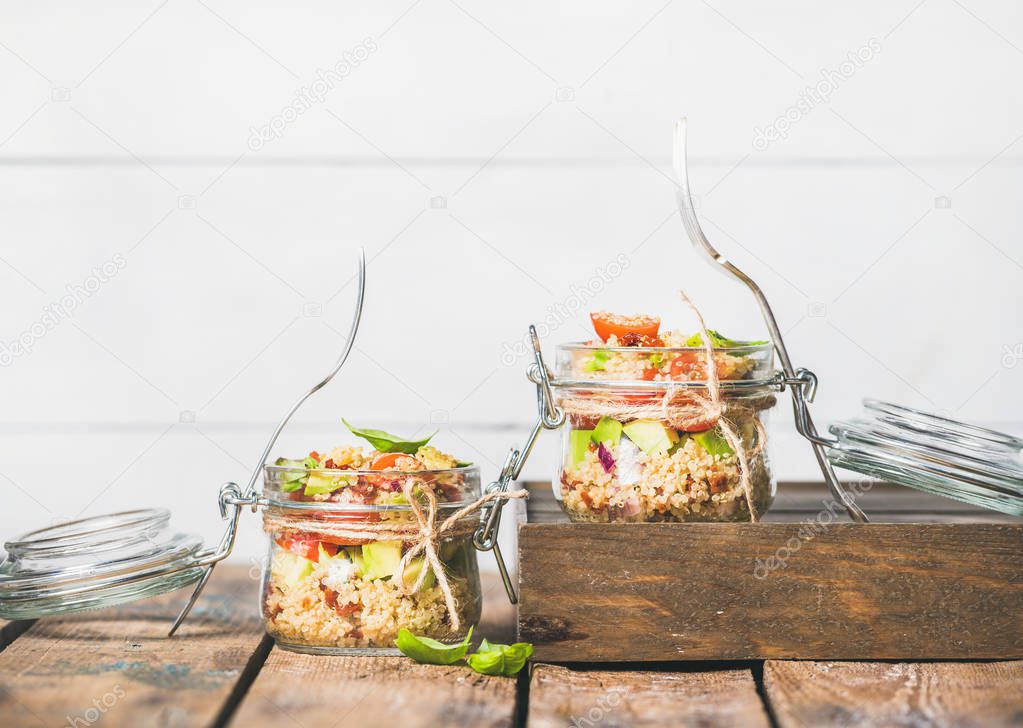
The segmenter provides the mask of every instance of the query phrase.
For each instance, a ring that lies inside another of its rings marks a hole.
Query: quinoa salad
[[[453,532],[440,539],[436,548],[456,604],[461,627],[455,634],[442,589],[423,553],[408,560],[398,583],[399,564],[414,542],[400,539],[373,540],[373,534],[358,532],[369,524],[401,525],[414,523],[403,485],[412,478],[416,500],[426,488],[436,497],[441,518],[445,517],[444,505],[477,498],[479,470],[421,441],[402,440],[378,431],[349,428],[376,447],[342,446],[322,453],[315,450],[302,460],[279,459],[267,471],[267,494],[278,503],[267,512],[300,513],[303,524],[322,519],[324,530],[277,528],[271,532],[269,567],[264,574],[263,611],[267,632],[284,646],[295,648],[392,648],[400,628],[437,639],[456,639],[478,621],[481,601],[475,553],[470,533]],[[316,504],[315,510],[289,510],[289,502]]]
[[[575,521],[748,521],[752,518],[738,456],[716,419],[700,418],[698,402],[706,401],[706,389],[669,392],[670,382],[707,380],[707,354],[700,334],[660,330],[660,320],[646,315],[626,316],[591,313],[597,340],[560,347],[558,375],[573,382],[559,391],[559,404],[566,412],[568,422],[555,492],[563,510]],[[765,511],[773,500],[774,484],[764,446],[764,418],[775,400],[771,392],[725,393],[726,416],[739,445],[747,456],[749,492],[756,515]],[[735,341],[709,329],[716,375],[720,381],[751,379],[770,364],[770,348],[767,341]],[[590,380],[620,383],[620,387],[596,389]]]
[[[706,355],[703,349],[702,335],[675,330],[661,330],[659,318],[643,315],[622,316],[603,312],[590,314],[598,338],[580,344],[562,347],[569,355],[566,374],[577,380],[666,381],[705,381],[707,377]],[[764,368],[764,352],[770,350],[769,341],[736,341],[723,336],[714,330],[707,330],[714,350],[713,357],[716,374],[720,380],[738,380],[751,378]]]

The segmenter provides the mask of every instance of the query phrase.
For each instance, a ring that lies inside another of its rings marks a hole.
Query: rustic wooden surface
[[[810,726],[927,726],[942,727],[975,726],[989,728],[1023,725],[1023,662],[977,663],[882,663],[790,662],[768,661],[764,669],[765,688],[778,724],[783,728]]]
[[[991,726],[1023,724],[1023,662],[873,663],[750,661],[723,663],[701,661],[559,666],[534,662],[531,676],[517,679],[480,677],[465,667],[417,666],[402,658],[309,657],[271,650],[256,613],[256,584],[245,567],[223,566],[177,638],[164,637],[171,619],[188,595],[183,591],[122,608],[36,622],[0,623],[0,714],[3,725],[206,726],[279,726],[448,725],[555,726],[737,725],[820,726]],[[878,577],[904,585],[885,606],[874,603],[875,586],[856,589],[836,576],[797,579],[793,570],[806,545],[790,559],[784,584],[795,606],[806,593],[823,595],[803,616],[818,620],[820,614],[853,613],[860,619],[843,627],[849,643],[868,638],[875,623],[884,626],[914,598],[917,582],[930,576],[934,563],[897,558],[904,544],[875,543]],[[1020,544],[961,581],[958,590],[930,607],[929,618],[961,609],[969,598],[979,603],[973,622],[947,644],[962,645],[1001,625],[1008,645],[1019,639],[1023,611],[1016,607],[1013,622],[998,599],[984,599],[992,588],[1020,589]],[[698,649],[713,632],[694,633],[701,623],[720,621],[730,629],[770,636],[763,617],[739,629],[730,605],[719,615],[707,604],[717,598],[708,592],[692,596],[691,609],[674,617],[690,633],[660,633],[670,641],[682,634]],[[654,639],[668,617],[653,595],[660,584],[635,570],[658,544],[645,544],[629,569],[641,591],[620,593]],[[512,641],[514,613],[495,574],[484,574],[484,621],[478,632],[495,640]],[[608,552],[588,553],[573,543],[571,555],[558,555],[568,546],[554,539],[544,553],[547,563],[574,557],[594,560],[602,569],[580,594],[621,587],[607,576]],[[711,548],[729,558],[722,544],[705,537],[685,544],[673,543],[674,562],[685,564],[710,560]],[[608,617],[603,603],[586,618],[612,642],[621,630],[637,630],[633,620]],[[722,576],[720,591],[731,606],[748,604],[747,618],[757,618],[744,586],[724,577],[730,572],[714,567]],[[792,510],[803,521],[823,495],[821,487],[793,493]],[[869,560],[827,548],[838,573],[856,572]],[[962,558],[951,543],[938,541],[931,548],[948,553],[935,572],[940,582]],[[973,519],[971,513],[943,502],[923,517]],[[907,518],[920,518],[911,495],[895,494],[892,510]],[[933,628],[917,635],[921,645],[941,638]],[[827,630],[809,634],[806,644],[814,650]],[[982,545],[992,542],[986,527],[975,530]],[[568,570],[561,575],[567,591],[575,577]],[[959,551],[977,547],[971,539]],[[691,571],[681,583],[692,585]]]
[[[315,726],[347,725],[368,728],[414,728],[445,725],[501,728],[513,726],[516,704],[516,680],[480,675],[463,666],[450,667],[419,665],[400,657],[328,657],[297,654],[275,648],[230,724],[239,728],[262,726],[277,728],[282,725]]]
[[[218,569],[176,638],[167,638],[167,629],[188,595],[182,591],[118,608],[39,620],[0,654],[0,712],[5,726],[91,725],[101,719],[101,725],[172,726],[208,725],[214,722],[249,664],[258,668],[263,632],[256,608],[258,585],[244,569]]]
[[[528,725],[532,728],[557,728],[580,725],[633,726],[677,726],[767,728],[770,724],[756,687],[752,673],[747,669],[724,669],[673,672],[584,670],[540,664],[533,669],[529,687]]]

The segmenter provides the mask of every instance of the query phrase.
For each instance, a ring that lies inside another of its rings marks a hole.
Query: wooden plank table
[[[481,676],[464,667],[419,666],[399,657],[315,657],[279,651],[265,637],[256,611],[258,584],[244,567],[221,566],[177,637],[166,638],[166,629],[187,594],[183,591],[119,608],[30,622],[0,622],[0,713],[6,726],[295,726],[302,728],[321,726],[714,726],[1023,726],[1023,660],[936,662],[758,660],[560,664],[537,661],[517,679]],[[886,495],[879,487],[871,513],[877,514],[883,504],[904,521],[1014,522],[944,501],[934,502],[907,491]],[[484,578],[484,622],[477,632],[495,641],[512,641],[515,617],[497,578]],[[775,522],[798,522],[819,507],[821,488],[783,488]],[[557,518],[546,500],[537,497],[531,518]],[[1020,572],[1002,578],[1023,580]]]

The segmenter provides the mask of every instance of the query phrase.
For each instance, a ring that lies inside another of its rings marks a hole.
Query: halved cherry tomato
[[[338,550],[336,545],[322,542],[317,536],[283,536],[277,538],[276,542],[281,548],[315,562],[318,562],[321,544],[326,553],[331,556],[335,556]]]
[[[682,380],[690,378],[682,375],[691,372],[694,366],[702,362],[702,357],[696,352],[683,352],[674,357],[670,364],[669,375],[672,380]]]
[[[409,456],[403,453],[385,453],[374,459],[370,465],[370,470],[384,470],[393,469],[400,458]]]
[[[659,369],[652,367],[644,367],[641,375],[643,380],[650,381],[654,380],[656,376],[659,372]]]
[[[618,315],[602,312],[590,313],[594,329],[598,337],[605,342],[613,335],[621,339],[627,335],[631,334],[652,339],[657,337],[660,324],[660,318],[643,315],[629,316]]]

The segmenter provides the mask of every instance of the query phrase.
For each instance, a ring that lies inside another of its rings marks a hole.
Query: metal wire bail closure
[[[807,370],[794,368],[772,309],[762,289],[745,273],[718,251],[707,238],[699,223],[692,200],[689,183],[686,153],[686,120],[683,116],[675,125],[673,160],[677,181],[676,199],[684,229],[694,247],[728,275],[742,282],[750,291],[757,302],[782,366],[785,384],[789,385],[792,394],[795,422],[798,432],[810,442],[819,467],[831,494],[844,508],[852,521],[864,523],[869,520],[843,487],[826,455],[826,449],[835,446],[836,442],[818,435],[807,405],[813,400],[817,386],[817,377]]]
[[[504,493],[508,491],[511,482],[517,479],[542,430],[555,430],[565,422],[565,413],[556,406],[550,381],[551,375],[544,362],[540,342],[534,325],[529,325],[529,333],[534,352],[534,361],[529,368],[527,376],[536,386],[538,417],[522,449],[512,447],[507,455],[499,477],[486,488],[486,493]],[[509,599],[512,604],[518,604],[518,598],[498,542],[501,514],[506,501],[502,499],[495,499],[483,507],[481,514],[481,524],[473,537],[473,544],[478,551],[493,551],[497,565]]]

